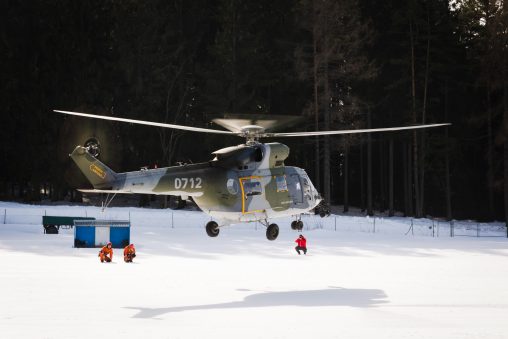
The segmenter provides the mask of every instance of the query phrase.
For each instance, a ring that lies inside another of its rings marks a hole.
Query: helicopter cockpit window
[[[311,200],[311,191],[308,179],[304,177],[303,179],[303,183],[304,193],[305,197],[309,200]]]
[[[286,179],[284,175],[279,175],[281,176],[276,176],[277,193],[278,192],[284,192],[288,191],[288,189]]]
[[[262,187],[260,182],[258,181],[253,181],[245,182],[243,185],[246,198],[247,197],[251,196],[260,195],[262,194]]]
[[[308,179],[304,178],[303,179],[303,185],[306,190],[310,188],[309,185]]]

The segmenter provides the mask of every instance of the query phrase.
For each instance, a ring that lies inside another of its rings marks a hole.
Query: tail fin
[[[110,189],[119,176],[115,172],[90,154],[85,147],[77,146],[70,155],[70,156],[79,168],[96,189]]]

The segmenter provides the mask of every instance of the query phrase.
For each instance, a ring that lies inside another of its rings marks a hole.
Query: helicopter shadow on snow
[[[338,307],[343,306],[363,308],[376,307],[376,306],[388,303],[387,296],[384,291],[377,289],[350,289],[338,287],[330,287],[325,289],[313,290],[270,292],[265,292],[257,293],[246,296],[243,300],[221,303],[197,305],[179,306],[163,308],[129,307],[124,308],[139,311],[131,317],[134,318],[143,318],[160,319],[159,316],[170,313],[190,311],[229,309],[258,308],[283,306],[306,307]]]

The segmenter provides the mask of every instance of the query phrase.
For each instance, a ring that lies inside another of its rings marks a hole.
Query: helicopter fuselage
[[[97,191],[120,193],[137,193],[180,196],[184,198],[191,197],[201,210],[210,215],[221,225],[231,224],[241,222],[258,221],[281,217],[296,215],[312,210],[320,203],[321,197],[303,169],[284,165],[284,161],[289,154],[289,147],[279,143],[260,144],[260,143],[225,148],[214,152],[215,158],[209,162],[121,173],[115,173],[88,153],[85,149],[78,145],[71,156],[94,186]]]
[[[282,116],[234,115],[212,120],[228,130],[220,130],[132,119],[128,118],[58,110],[53,110],[58,113],[75,116],[196,132],[223,135],[237,136],[245,138],[246,144],[225,148],[214,152],[215,158],[206,163],[124,173],[116,173],[103,164],[84,148],[78,145],[70,156],[95,188],[81,192],[104,193],[137,193],[171,195],[192,198],[203,211],[214,217],[218,221],[210,220],[206,225],[206,232],[211,237],[216,237],[219,233],[219,226],[240,222],[259,221],[267,227],[266,235],[268,240],[275,240],[280,232],[277,224],[269,224],[268,219],[294,215],[298,217],[290,223],[293,230],[303,230],[303,221],[298,218],[300,214],[311,210],[323,217],[331,213],[303,169],[285,166],[284,161],[289,156],[289,147],[279,143],[259,143],[260,138],[287,137],[301,137],[410,130],[451,125],[447,123],[396,127],[341,130],[286,132],[273,132],[277,127],[286,126],[301,118]]]

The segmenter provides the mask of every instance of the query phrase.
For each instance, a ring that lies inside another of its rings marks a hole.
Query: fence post
[[[174,227],[174,215],[173,217],[174,213],[172,211],[171,213],[171,224],[173,229]]]
[[[4,209],[4,224],[6,224],[6,209]]]
[[[479,227],[479,223],[477,223],[477,237],[481,236],[480,235]]]
[[[454,223],[452,219],[450,222],[450,237],[454,237]]]
[[[373,233],[377,232],[376,231],[376,217],[373,217]]]
[[[334,218],[334,228],[336,232],[337,226],[336,215]]]
[[[435,231],[434,226],[435,228],[434,221],[433,219],[432,221],[432,228],[433,234],[432,232],[433,236],[434,238],[435,236]]]

